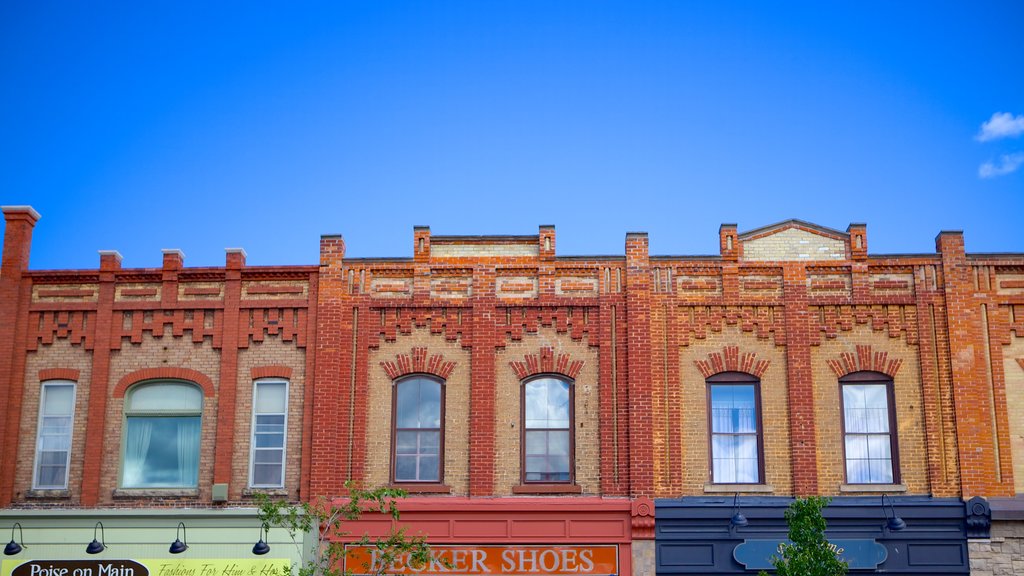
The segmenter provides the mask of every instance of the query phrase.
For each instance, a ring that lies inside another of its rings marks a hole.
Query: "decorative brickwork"
[[[61,380],[78,381],[80,376],[80,372],[78,369],[68,368],[46,368],[39,371],[38,376],[39,381],[41,382],[49,380]]]
[[[384,361],[379,363],[391,379],[396,379],[409,374],[418,373],[425,373],[434,375],[442,379],[447,379],[456,366],[455,362],[446,360],[442,354],[435,354],[428,357],[428,350],[423,347],[413,347],[409,354],[397,354],[394,361]]]
[[[288,379],[292,377],[293,370],[290,366],[274,365],[269,366],[259,366],[251,368],[251,378],[254,380],[264,378],[277,378]]]
[[[199,385],[203,390],[204,396],[211,397],[215,395],[214,385],[210,377],[200,372],[186,368],[176,368],[166,367],[164,368],[146,368],[129,373],[119,380],[113,391],[113,398],[123,398],[128,388],[133,384],[147,380],[162,379],[170,379],[190,381]]]
[[[556,355],[553,349],[549,347],[543,347],[535,354],[526,354],[523,361],[512,361],[508,363],[520,380],[536,375],[546,373],[558,373],[575,379],[585,363],[580,360],[573,361],[569,353],[560,353]]]
[[[849,352],[842,353],[839,358],[829,360],[828,365],[839,378],[858,371],[872,371],[882,373],[894,378],[901,367],[903,361],[897,358],[889,359],[886,351],[873,352],[871,345],[856,345],[856,354]]]
[[[727,346],[720,352],[715,352],[708,355],[706,360],[699,360],[694,362],[698,369],[705,378],[723,372],[743,372],[761,378],[771,363],[767,360],[757,360],[755,352],[739,352],[739,346]]]

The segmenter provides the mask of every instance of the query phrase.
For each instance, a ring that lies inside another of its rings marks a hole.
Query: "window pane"
[[[256,397],[254,409],[257,413],[284,413],[286,409],[287,398],[286,397],[286,384],[283,382],[259,382],[256,388]]]
[[[397,481],[416,481],[417,459],[415,455],[396,455],[396,465],[395,476]]]
[[[418,468],[419,474],[417,480],[422,481],[435,481],[439,480],[438,469],[438,456],[425,456],[420,459]]]
[[[67,488],[67,466],[69,453],[71,446],[72,422],[75,388],[71,383],[51,383],[42,385],[35,459],[35,488]]]
[[[547,435],[548,447],[548,453],[553,455],[568,456],[569,452],[569,435],[568,431],[551,431],[546,433]],[[567,457],[564,461],[568,462]]]
[[[524,385],[525,428],[569,428],[569,384],[561,380],[545,378],[529,382]]]
[[[397,433],[396,440],[396,452],[399,454],[415,454],[417,450],[417,432],[410,432],[402,431]]]
[[[193,487],[197,485],[199,455],[200,417],[131,417],[127,419],[124,453],[123,487]]]
[[[202,393],[196,386],[182,383],[159,383],[139,386],[132,390],[129,402],[129,409],[133,411],[202,411]]]
[[[437,454],[440,446],[440,432],[420,432],[419,435],[421,453],[428,453]]]
[[[257,450],[254,455],[255,464],[274,464],[281,465],[283,457],[283,450],[267,449],[265,450]]]
[[[894,481],[890,427],[890,408],[888,400],[888,386],[884,384],[842,384],[844,408],[844,425],[847,434],[845,440],[847,464],[847,481],[851,483],[890,483]]]
[[[870,458],[878,458],[889,459],[891,456],[891,447],[889,435],[872,435],[867,437],[868,443],[868,453]]]
[[[418,427],[423,428],[440,428],[440,416],[441,412],[440,399],[440,393],[441,385],[437,382],[429,380],[420,380],[420,390],[418,416]]]
[[[43,412],[49,416],[70,416],[73,410],[74,390],[74,385],[44,385],[44,391]]]
[[[711,385],[712,432],[741,433],[757,433],[757,418],[755,400],[755,393],[753,385]]]
[[[870,472],[867,460],[858,460],[848,459],[847,464],[847,481],[850,483],[870,483]]]
[[[396,422],[398,428],[440,428],[441,402],[441,383],[432,380],[420,378],[403,381],[397,384],[397,409]]]
[[[280,486],[284,483],[282,478],[283,470],[279,464],[255,464],[253,471],[253,484],[259,486]]]
[[[37,482],[36,486],[40,488],[63,488],[67,485],[65,481],[66,475],[66,468],[63,464],[59,466],[40,466],[37,475]]]

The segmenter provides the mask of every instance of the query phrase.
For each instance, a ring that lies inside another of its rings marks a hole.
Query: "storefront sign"
[[[124,559],[106,560],[82,559],[84,560],[3,560],[1,576],[281,576],[290,572],[290,561],[286,559],[153,559],[131,560]]]
[[[887,549],[875,540],[871,539],[837,539],[829,541],[831,547],[841,560],[846,561],[851,569],[874,569],[887,558]],[[733,555],[735,560],[749,569],[772,569],[771,556],[781,557],[781,544],[790,544],[790,541],[748,539],[735,547]]]
[[[434,558],[428,563],[420,565],[410,564],[408,555],[400,556],[387,570],[387,574],[404,575],[490,575],[543,574],[559,576],[581,576],[614,575],[618,573],[617,546],[443,546],[435,545],[430,547]],[[359,546],[347,546],[346,569],[356,574],[378,573],[382,567],[379,552],[375,547]]]

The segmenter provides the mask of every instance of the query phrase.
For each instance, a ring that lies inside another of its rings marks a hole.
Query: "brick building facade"
[[[781,509],[790,497],[818,494],[834,497],[837,526],[876,546],[882,570],[912,572],[923,550],[944,550],[937,572],[966,574],[969,549],[974,574],[997,573],[1001,564],[1020,561],[1024,469],[1024,254],[966,254],[960,232],[939,233],[935,254],[869,255],[866,226],[854,223],[844,232],[793,220],[740,234],[735,224],[720,227],[720,254],[713,256],[651,256],[646,234],[629,233],[621,256],[558,256],[554,226],[529,236],[436,236],[426,227],[414,228],[411,258],[347,259],[341,236],[322,237],[319,266],[247,267],[244,251],[229,248],[223,268],[189,268],[179,251],[165,251],[161,269],[124,269],[116,252],[101,252],[97,270],[40,272],[27,267],[36,212],[9,206],[0,277],[0,427],[6,439],[0,464],[0,508],[29,527],[33,511],[170,508],[245,509],[258,490],[297,499],[344,494],[344,480],[405,488],[403,522],[451,550],[568,549],[573,555],[614,553],[614,573],[744,573],[733,549],[781,527]],[[74,389],[66,470],[39,464],[43,395]],[[166,415],[145,402],[146,394],[171,394],[174,382],[193,388],[200,404],[175,408],[175,418],[197,418],[176,428],[177,455],[158,455],[149,442],[150,421]],[[909,525],[900,535],[875,527],[887,512],[875,504],[886,493]],[[180,478],[174,481],[133,476],[137,463],[161,461]],[[750,527],[728,526],[736,507],[749,510]],[[692,529],[683,517],[709,522],[682,541],[668,537]],[[41,486],[42,473],[65,476],[64,487]],[[914,530],[949,525],[941,542]],[[369,516],[362,524],[374,534],[390,522]]]

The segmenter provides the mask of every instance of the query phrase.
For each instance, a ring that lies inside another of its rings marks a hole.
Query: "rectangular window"
[[[889,484],[894,482],[892,439],[890,431],[890,414],[888,384],[842,384],[847,483],[862,484],[876,483]]]
[[[250,485],[254,487],[283,487],[286,443],[287,405],[288,384],[284,381],[259,381],[255,383],[253,409],[253,433],[251,445],[251,470]]]
[[[43,383],[41,392],[33,487],[37,489],[67,489],[75,394],[75,384],[68,382]]]
[[[711,384],[709,393],[710,399],[712,470],[712,482],[717,483],[759,483],[759,445],[758,420],[755,384]]]

